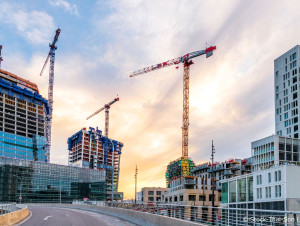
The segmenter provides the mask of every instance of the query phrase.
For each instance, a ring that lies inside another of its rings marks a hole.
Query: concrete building
[[[212,194],[212,185],[210,177],[207,179],[194,177],[187,177],[185,178],[181,178],[174,180],[170,183],[170,190],[163,193],[163,197],[164,203],[183,205],[191,205],[208,206],[212,206],[213,195]],[[215,197],[214,195],[215,206],[219,206],[221,201],[221,193],[215,188]]]
[[[74,166],[93,169],[95,170],[104,169],[107,171],[106,179],[107,193],[107,200],[111,200],[112,194],[112,186],[114,189],[114,199],[118,199],[118,200],[123,198],[123,193],[118,191],[119,179],[120,163],[120,159],[122,152],[123,143],[110,139],[102,135],[102,131],[91,127],[90,126],[88,131],[85,127],[78,132],[71,136],[68,140],[69,159],[68,160],[70,166]]]
[[[9,72],[0,69],[0,156],[31,160],[47,162],[46,149],[46,117],[49,112],[48,102],[40,94],[36,84],[15,75]]]
[[[250,172],[251,172],[252,160],[251,158],[239,159],[233,158],[226,161],[220,162],[215,162],[213,167],[212,166],[209,162],[197,165],[194,169],[191,170],[193,176],[200,178],[205,178],[203,179],[211,178],[212,171],[212,167],[214,172],[215,179],[217,182],[217,188],[220,188],[220,183],[219,185],[218,181],[227,178],[235,177],[236,176],[246,174]]]
[[[286,163],[295,164],[299,164],[300,139],[285,137],[280,136],[276,135],[271,135],[271,136],[255,141],[251,143],[251,149],[253,161],[253,171],[257,171],[259,170],[266,169],[274,165],[280,165]]]
[[[222,206],[228,206],[234,208],[238,205],[242,208],[255,209],[280,210],[289,211],[300,211],[300,195],[299,191],[300,181],[296,179],[300,177],[300,167],[298,166],[284,164],[286,165],[277,165],[264,170],[258,171],[245,175],[227,179],[222,181]]]
[[[299,50],[300,46],[296,44],[296,46],[286,52],[274,60],[274,83],[275,105],[275,129],[277,135],[291,137],[295,138],[299,138],[299,110],[300,97],[299,92],[299,61]]]
[[[147,204],[151,203],[155,204],[156,203],[160,203],[163,201],[162,196],[164,192],[168,192],[170,190],[169,188],[153,187],[145,187],[141,189],[141,192],[138,192],[137,197],[137,203],[142,203]]]

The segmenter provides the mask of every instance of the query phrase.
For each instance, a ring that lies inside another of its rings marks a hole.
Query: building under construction
[[[171,181],[175,180],[182,177],[181,166],[182,168],[182,158],[177,159],[169,163],[167,167],[166,174],[167,187],[169,188],[170,186]],[[188,160],[189,174],[188,176],[192,175],[191,174],[191,170],[194,169],[194,164],[193,160],[189,159]]]
[[[48,102],[40,94],[36,84],[24,79],[4,70],[0,69],[0,147],[0,156],[46,162],[47,160],[45,153],[46,147],[46,117],[49,112]]]
[[[123,143],[108,138],[102,135],[102,131],[91,127],[90,126],[88,131],[85,127],[68,139],[68,146],[69,154],[68,165],[92,169],[97,170],[106,170],[106,200],[111,200],[112,196],[112,192],[114,192],[114,199],[122,199],[122,193],[118,192],[119,173],[120,167],[120,159],[122,152]],[[113,183],[113,189],[111,188]]]

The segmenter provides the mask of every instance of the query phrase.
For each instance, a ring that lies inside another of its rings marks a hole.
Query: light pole
[[[136,206],[136,202],[137,188],[137,179],[138,169],[136,164],[135,175],[135,204]]]
[[[20,186],[20,193],[19,198],[19,202],[21,205],[22,195],[22,183],[23,179],[19,178],[18,175],[13,175],[14,178],[15,176]]]

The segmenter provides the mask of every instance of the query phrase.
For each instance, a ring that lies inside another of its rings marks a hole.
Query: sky
[[[48,73],[39,75],[49,50],[48,44],[52,41],[57,27],[61,29],[56,51],[51,160],[52,163],[67,164],[68,157],[67,139],[82,128],[92,126],[104,131],[104,112],[87,121],[86,117],[119,95],[120,101],[111,106],[109,136],[124,143],[122,156],[119,191],[123,191],[125,198],[134,198],[134,172],[137,164],[138,170],[138,191],[143,187],[166,187],[165,173],[168,163],[180,157],[181,152],[182,100],[182,87],[183,67],[170,67],[133,78],[129,78],[130,73],[141,68],[166,61],[211,46],[218,46],[213,56],[206,59],[204,55],[195,59],[190,71],[190,106],[189,155],[197,164],[210,161],[211,145],[213,139],[216,151],[215,160],[222,161],[232,158],[243,158],[251,156],[251,142],[275,134],[274,101],[273,63],[274,59],[299,43],[300,28],[300,2],[296,0],[253,1],[231,0],[168,0],[113,0],[109,1],[49,0],[45,1],[33,0],[0,0],[0,42],[3,46],[2,55],[2,68],[38,84],[42,96],[47,97],[48,89]]]

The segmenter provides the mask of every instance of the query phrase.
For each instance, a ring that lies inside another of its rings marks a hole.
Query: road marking
[[[52,217],[53,216],[48,216],[44,218],[45,221],[49,219],[48,218]]]

